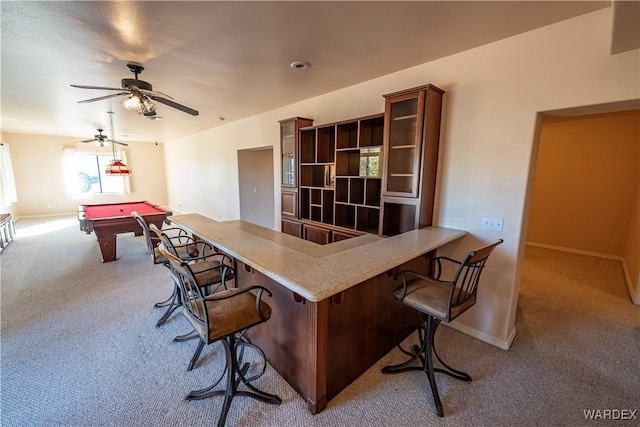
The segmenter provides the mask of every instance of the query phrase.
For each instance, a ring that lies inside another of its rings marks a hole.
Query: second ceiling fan
[[[155,105],[150,100],[156,101],[194,116],[199,115],[198,111],[183,105],[174,102],[172,97],[162,92],[154,91],[152,85],[149,83],[138,79],[138,75],[142,73],[144,67],[137,63],[128,63],[127,66],[134,75],[134,79],[126,78],[121,80],[121,88],[80,85],[70,85],[73,87],[88,89],[118,91],[118,93],[90,99],[79,101],[79,103],[86,103],[98,101],[124,95],[130,97],[124,103],[125,108],[136,110],[147,118],[152,119],[158,119],[155,109]]]
[[[100,132],[96,135],[94,135],[94,138],[81,141],[79,142],[84,143],[96,142],[100,147],[104,147],[105,146],[105,142],[122,145],[124,146],[128,146],[128,144],[110,139],[108,139],[107,135],[102,135],[103,129],[98,128],[97,131]]]

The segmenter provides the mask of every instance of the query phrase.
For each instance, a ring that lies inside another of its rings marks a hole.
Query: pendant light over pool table
[[[105,173],[111,176],[127,176],[132,174],[131,170],[120,160],[116,158],[115,144],[112,143],[112,147],[113,159],[107,166]],[[114,141],[115,139],[115,135],[113,123],[113,111],[108,111],[111,136],[111,140]]]

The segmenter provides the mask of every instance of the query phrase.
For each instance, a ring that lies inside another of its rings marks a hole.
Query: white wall
[[[312,117],[319,124],[358,117],[384,111],[383,94],[430,83],[446,90],[439,175],[439,201],[436,205],[436,225],[467,230],[468,237],[445,248],[443,252],[458,257],[479,245],[503,238],[505,242],[492,257],[483,278],[478,304],[454,323],[456,327],[497,346],[507,349],[515,334],[515,319],[528,212],[529,172],[534,165],[537,146],[537,112],[613,102],[638,98],[640,93],[638,50],[613,56],[609,55],[610,31],[610,10],[599,11],[353,86],[168,143],[165,148],[167,164],[177,159],[180,166],[167,172],[169,206],[185,212],[197,212],[215,219],[226,220],[239,218],[236,150],[274,144],[274,170],[279,170],[280,149],[278,120],[294,116]],[[504,218],[504,232],[487,231],[481,228],[482,216]],[[279,193],[276,197],[276,211],[280,204]],[[277,175],[273,186],[280,188]]]
[[[33,216],[75,214],[79,204],[92,203],[112,203],[116,202],[148,200],[160,205],[166,205],[167,199],[164,154],[163,146],[147,142],[131,141],[124,150],[127,154],[127,163],[133,173],[130,179],[131,185],[131,193],[125,196],[118,194],[90,194],[68,195],[64,175],[63,148],[96,149],[92,144],[77,144],[78,138],[41,135],[9,133],[5,132],[2,136],[4,141],[10,145],[18,200],[12,207],[12,212],[15,218]],[[110,149],[106,148],[99,151],[110,154]]]

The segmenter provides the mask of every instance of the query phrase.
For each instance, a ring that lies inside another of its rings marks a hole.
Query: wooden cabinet
[[[281,213],[283,217],[297,218],[298,194],[298,136],[300,128],[313,125],[313,120],[299,117],[295,117],[280,121],[281,174]]]
[[[442,99],[444,92],[431,84],[385,95],[385,113],[333,123],[313,126],[311,119],[294,118],[281,121],[282,173],[282,205],[283,231],[319,243],[327,243],[366,233],[373,233],[389,236],[432,225],[438,154]],[[297,219],[299,224],[294,227],[290,222],[285,221]]]
[[[354,230],[349,230],[333,226],[310,221],[289,219],[283,218],[281,224],[281,228],[282,232],[303,239],[319,244],[326,244],[336,242],[365,234]]]
[[[315,243],[323,245],[331,242],[331,230],[329,229],[308,224],[303,224],[303,237],[304,239]]]
[[[363,234],[361,233],[356,233],[337,229],[333,229],[332,231],[331,238],[331,243],[336,242],[344,240],[361,235]]]
[[[380,235],[389,236],[424,227],[432,224],[437,168],[442,99],[444,92],[431,84],[403,91],[385,95],[385,119],[384,156],[386,160],[382,183]]]
[[[283,218],[281,221],[281,231],[286,234],[292,235],[299,238],[303,238],[302,231],[302,225],[300,222]]]

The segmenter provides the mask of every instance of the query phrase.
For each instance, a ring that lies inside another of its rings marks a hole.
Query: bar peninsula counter
[[[436,249],[465,235],[465,231],[434,227],[427,227],[390,237],[365,235],[326,245],[320,245],[243,221],[218,222],[197,214],[170,216],[170,221],[213,245],[236,259],[238,286],[262,285],[273,293],[273,297],[265,299],[273,309],[270,321],[251,329],[249,339],[263,349],[270,363],[307,402],[308,408],[313,414],[322,411],[331,399],[394,347],[396,335],[403,327],[418,323],[415,312],[394,300],[393,289],[400,284],[394,278],[394,272],[407,268],[426,274],[428,263],[424,260]]]

